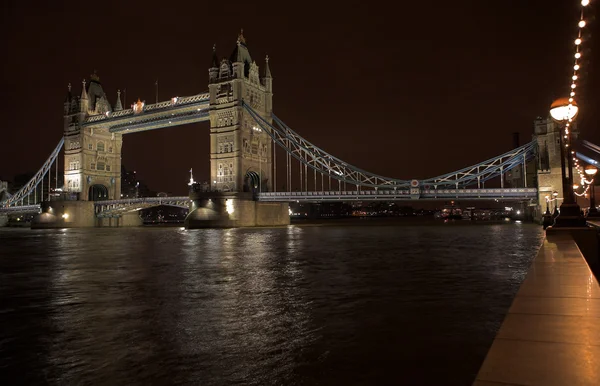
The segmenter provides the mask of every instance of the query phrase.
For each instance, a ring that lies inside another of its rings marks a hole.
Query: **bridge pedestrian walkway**
[[[474,382],[473,386],[512,385],[570,385],[600,385],[600,286],[570,234],[553,234],[547,236],[528,272],[527,276],[513,302]]]

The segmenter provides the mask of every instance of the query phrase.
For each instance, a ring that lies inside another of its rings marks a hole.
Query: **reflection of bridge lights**
[[[232,214],[234,211],[233,201],[229,199],[227,199],[226,202],[226,211],[228,214]]]

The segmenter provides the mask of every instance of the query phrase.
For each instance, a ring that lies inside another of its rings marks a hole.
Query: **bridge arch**
[[[254,171],[247,171],[245,176],[244,183],[244,190],[247,191],[253,191],[258,189],[260,182],[260,177],[258,173]]]
[[[88,200],[91,201],[101,201],[108,200],[109,196],[107,187],[101,184],[94,184],[89,187],[88,194]]]

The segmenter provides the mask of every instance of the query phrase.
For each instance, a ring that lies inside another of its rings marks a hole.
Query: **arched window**
[[[105,151],[105,147],[104,142],[101,142],[99,141],[96,146],[96,150],[99,151]]]

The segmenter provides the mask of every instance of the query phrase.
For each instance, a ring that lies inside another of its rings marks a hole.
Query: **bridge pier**
[[[249,227],[262,226],[281,226],[290,224],[289,203],[269,203],[254,201],[251,193],[219,192],[192,192],[189,197],[192,201],[189,213],[185,220],[186,229],[211,228]]]
[[[0,227],[4,227],[8,225],[8,215],[2,214],[0,214]]]
[[[31,229],[37,229],[62,228],[76,228],[95,227],[95,222],[94,203],[91,201],[46,201],[41,204],[41,209],[42,213],[34,217],[31,223]]]
[[[132,227],[143,226],[143,221],[139,214],[139,211],[130,212],[124,213],[118,216],[112,217],[107,217],[97,218],[96,227]]]

